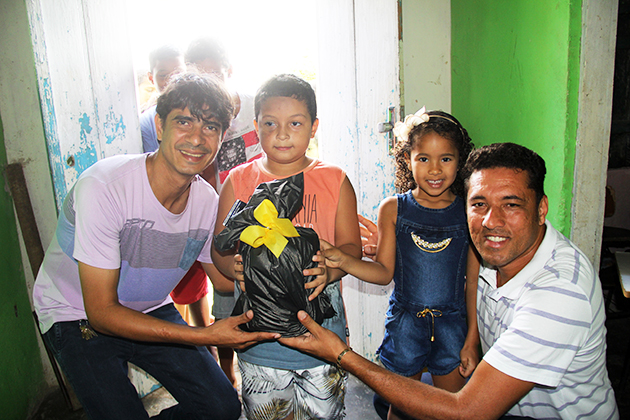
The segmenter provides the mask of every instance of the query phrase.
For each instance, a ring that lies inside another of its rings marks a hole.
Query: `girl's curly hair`
[[[450,188],[454,194],[463,197],[464,191],[463,180],[461,174],[461,169],[463,168],[468,156],[473,149],[474,145],[467,132],[455,117],[443,111],[430,111],[426,113],[430,116],[429,121],[420,124],[414,127],[410,132],[407,140],[400,139],[397,143],[395,149],[396,171],[395,187],[399,193],[403,193],[411,189],[415,189],[417,185],[414,179],[406,160],[410,158],[411,152],[417,143],[428,133],[434,133],[453,142],[457,149],[459,154],[458,170],[455,181]]]

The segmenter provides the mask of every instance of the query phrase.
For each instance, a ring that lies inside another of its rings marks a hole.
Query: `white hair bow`
[[[399,121],[395,123],[393,130],[395,136],[407,142],[410,131],[416,126],[425,122],[429,122],[430,116],[426,112],[426,107],[422,107],[421,109],[414,114],[410,114],[406,116],[404,122]]]

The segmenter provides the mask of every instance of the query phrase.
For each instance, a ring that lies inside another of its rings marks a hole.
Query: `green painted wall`
[[[9,193],[4,170],[7,164],[2,123],[0,119],[0,274],[0,341],[0,418],[10,420],[24,420],[34,404],[39,403],[39,394],[45,385],[41,358],[37,341],[36,329],[32,316],[24,275],[12,200]]]
[[[581,33],[581,2],[538,0],[451,0],[452,36],[452,111],[468,130],[475,144],[480,145],[509,141],[524,145],[534,150],[544,158],[547,165],[546,192],[550,200],[549,218],[556,228],[568,236],[571,224],[571,208],[577,123],[580,37]]]

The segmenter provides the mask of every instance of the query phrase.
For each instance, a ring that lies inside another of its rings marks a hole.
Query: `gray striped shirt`
[[[517,379],[536,383],[535,387],[508,412],[512,415],[527,416],[539,419],[618,419],[619,415],[606,367],[605,315],[600,281],[591,264],[579,249],[555,229],[547,220],[545,237],[533,258],[518,274],[501,287],[496,288],[496,270],[482,266],[478,285],[477,310],[481,343],[485,361],[501,372]]]

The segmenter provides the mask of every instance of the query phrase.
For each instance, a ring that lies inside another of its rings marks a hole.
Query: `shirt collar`
[[[504,285],[497,288],[497,283],[496,278],[497,270],[490,267],[486,266],[484,261],[481,268],[479,278],[487,283],[494,291],[488,296],[494,300],[498,300],[502,297],[513,300],[517,298],[523,286],[534,278],[537,273],[541,270],[552,256],[558,233],[552,226],[550,222],[545,220],[546,230],[545,235],[542,241],[532,259],[526,266]]]

